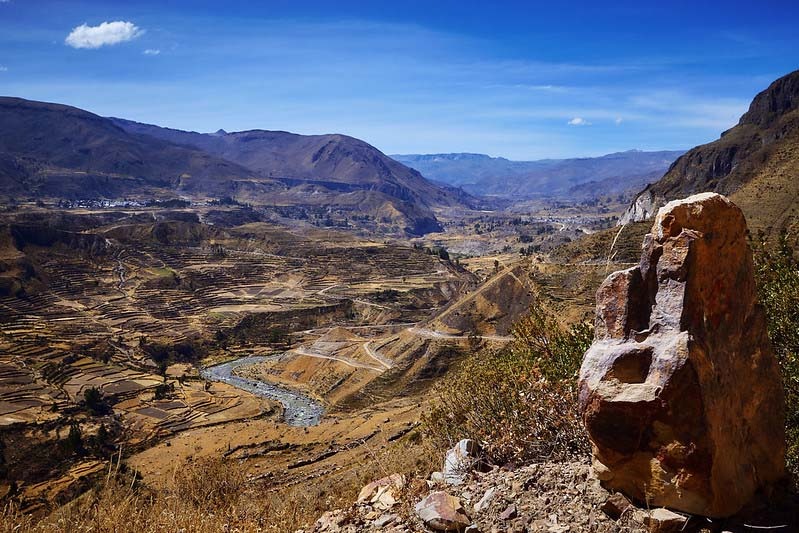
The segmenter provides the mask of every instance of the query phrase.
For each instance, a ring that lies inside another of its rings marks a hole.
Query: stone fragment
[[[462,439],[451,449],[447,451],[442,471],[445,482],[452,485],[459,485],[463,483],[468,472],[479,463],[480,446],[476,441],[469,439]]]
[[[785,465],[784,400],[779,370],[769,342],[763,310],[757,303],[751,253],[746,240],[747,227],[741,210],[720,194],[708,193],[669,203],[659,210],[650,234],[645,237],[640,265],[610,275],[598,290],[595,341],[586,353],[580,370],[579,404],[593,448],[593,470],[606,488],[624,493],[635,500],[710,517],[728,517],[742,508],[759,488],[782,477]]]
[[[505,521],[510,520],[518,516],[517,508],[514,504],[510,504],[505,510],[500,513],[499,519]]]
[[[323,532],[337,529],[344,520],[344,517],[340,511],[336,510],[334,511],[328,511],[322,514],[322,516],[315,522],[315,531]]]
[[[620,493],[614,493],[608,497],[606,501],[602,504],[601,510],[608,516],[614,520],[618,520],[631,506],[630,501],[625,496]]]
[[[404,476],[400,474],[393,474],[386,477],[370,483],[363,487],[360,492],[357,499],[357,503],[368,503],[374,506],[376,509],[384,511],[391,508],[395,503],[400,490],[405,486],[406,480]]]
[[[397,518],[397,514],[390,514],[386,513],[377,518],[373,523],[377,528],[382,528],[394,522]]]
[[[683,530],[687,523],[688,518],[684,516],[663,508],[659,508],[651,511],[644,516],[644,524],[648,526],[650,533],[671,533]]]
[[[459,499],[442,491],[432,492],[415,506],[415,510],[418,517],[429,527],[437,531],[461,531],[470,525],[471,523],[463,508]]]
[[[435,483],[443,483],[445,479],[443,473],[438,471],[435,471],[431,473],[430,478],[430,482]]]
[[[490,487],[486,491],[482,497],[474,506],[475,511],[481,512],[489,506],[494,497],[496,493],[496,487]]]

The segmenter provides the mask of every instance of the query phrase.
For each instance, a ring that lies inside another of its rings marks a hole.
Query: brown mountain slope
[[[250,180],[255,176],[253,172],[239,165],[193,148],[181,146],[126,132],[107,119],[70,106],[32,101],[16,98],[0,97],[0,193],[61,198],[80,198],[90,193],[96,197],[144,194],[171,189],[203,190],[208,193],[224,193],[235,180]]]
[[[0,198],[119,199],[161,200],[181,197],[198,201],[228,197],[255,205],[325,209],[339,218],[365,219],[364,226],[417,235],[442,229],[432,210],[432,206],[466,206],[471,199],[467,194],[433,185],[416,172],[392,160],[363,141],[340,135],[304,136],[281,132],[258,131],[227,134],[203,135],[109,119],[69,106],[0,96]]]
[[[667,201],[700,192],[711,191],[733,196],[746,214],[751,228],[762,229],[787,223],[797,196],[797,184],[799,161],[799,70],[777,80],[755,97],[748,111],[741,118],[738,125],[727,131],[717,141],[694,148],[678,159],[660,181],[646,187],[637,197],[620,220],[620,224],[648,219]]]
[[[128,131],[198,148],[239,164],[265,177],[279,180],[292,186],[307,182],[341,192],[350,192],[354,190],[373,190],[407,202],[419,203],[425,206],[460,206],[475,201],[466,194],[456,189],[436,186],[427,180],[418,172],[390,158],[364,141],[341,134],[315,135],[300,135],[282,131],[252,130],[233,133],[220,132],[207,134],[170,129],[113,118],[114,123]]]

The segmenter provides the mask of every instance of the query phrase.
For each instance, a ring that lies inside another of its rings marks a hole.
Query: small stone
[[[430,494],[415,506],[415,510],[418,517],[429,527],[437,531],[460,531],[472,524],[464,510],[459,499],[442,491],[438,491]]]
[[[315,525],[315,530],[321,532],[336,528],[342,523],[344,518],[339,511],[327,511],[318,519]]]
[[[442,472],[436,471],[431,473],[430,477],[430,481],[434,483],[444,482],[444,475]]]
[[[682,531],[688,520],[685,516],[673,512],[664,508],[658,508],[645,515],[644,520],[644,524],[648,526],[650,533],[667,533],[671,532]]]
[[[367,484],[360,492],[357,501],[359,503],[369,503],[379,510],[386,510],[392,507],[396,502],[396,497],[399,491],[405,486],[406,480],[404,476],[400,474],[392,474],[392,475]]]
[[[514,504],[510,504],[501,514],[500,512],[499,518],[504,521],[510,520],[516,518],[518,515],[517,509]]]
[[[374,525],[379,528],[385,527],[393,522],[397,519],[397,514],[389,514],[387,513],[382,515],[374,521]]]
[[[491,486],[485,493],[482,497],[474,506],[475,512],[481,512],[489,506],[494,497],[496,493],[496,488]]]
[[[480,446],[476,441],[469,439],[462,439],[458,444],[447,452],[445,458],[444,465],[442,470],[445,482],[452,485],[459,485],[463,483],[467,474],[479,461]]]
[[[617,520],[630,508],[631,504],[625,496],[619,493],[615,493],[610,496],[607,499],[603,504],[601,510],[608,516],[614,520]]]

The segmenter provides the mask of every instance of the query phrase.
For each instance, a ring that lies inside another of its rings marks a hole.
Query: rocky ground
[[[311,528],[295,533],[348,533],[375,531],[394,533],[453,531],[468,533],[562,533],[593,532],[632,533],[709,532],[738,533],[760,531],[787,533],[799,531],[799,497],[795,491],[784,485],[773,486],[750,502],[741,513],[726,519],[715,519],[633,503],[619,492],[610,492],[601,486],[587,461],[535,463],[517,468],[512,466],[488,468],[481,464],[480,454],[474,441],[464,440],[447,453],[441,472],[434,472],[428,479],[414,478],[393,474],[364,486],[355,503],[346,508],[325,512]]]
[[[617,532],[647,531],[647,513],[631,506],[618,515],[606,506],[609,514],[602,510],[610,496],[590,475],[590,467],[586,462],[532,464],[515,470],[495,468],[485,473],[472,472],[459,485],[450,485],[435,473],[432,480],[401,480],[397,477],[364,487],[358,502],[348,508],[325,513],[309,532],[353,532],[368,531],[407,532],[412,531],[533,532],[563,533],[576,531]]]

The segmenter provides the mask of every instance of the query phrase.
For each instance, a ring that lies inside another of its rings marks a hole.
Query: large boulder
[[[645,237],[640,265],[610,275],[597,291],[596,339],[586,354],[580,372],[580,409],[592,444],[594,472],[608,489],[620,491],[641,502],[712,517],[730,516],[742,508],[759,488],[782,477],[785,465],[784,398],[779,370],[769,342],[763,311],[757,304],[751,252],[746,242],[746,222],[740,209],[720,194],[706,193],[666,204],[657,214],[650,234]]]

